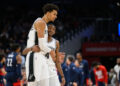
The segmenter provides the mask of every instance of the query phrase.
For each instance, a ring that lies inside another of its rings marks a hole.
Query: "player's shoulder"
[[[38,20],[34,22],[40,24],[41,24],[45,25],[46,23],[42,20]]]
[[[74,65],[73,61],[70,65],[70,67],[75,67],[75,63]]]
[[[34,25],[40,25],[45,26],[47,24],[41,19],[40,18],[36,19],[36,21],[34,23]]]
[[[115,65],[114,68],[114,70],[118,69],[118,65]]]
[[[100,65],[101,70],[102,69],[106,69],[107,68],[103,65]]]
[[[55,40],[57,41],[55,42],[59,44],[59,40]]]
[[[88,61],[84,59],[83,60],[84,63],[88,63]]]
[[[53,37],[52,36],[53,41],[54,39],[56,43],[59,44],[59,40],[58,40]]]

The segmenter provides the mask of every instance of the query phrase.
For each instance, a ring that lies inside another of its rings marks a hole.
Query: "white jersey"
[[[45,56],[45,53],[42,51],[38,52],[35,52],[34,55],[33,60],[34,64],[33,62],[34,68],[35,81],[39,81],[42,80],[50,78],[49,77],[49,71],[47,70],[49,70],[47,62],[46,58],[47,59]],[[38,45],[38,39],[37,32],[34,26],[35,22],[40,21],[40,20],[43,21],[41,18],[37,18],[33,24],[31,30],[29,31],[27,43],[27,48],[29,48],[35,45]],[[26,57],[26,75],[28,78],[29,72],[29,63],[30,65],[29,60],[31,52],[29,52]],[[44,35],[44,37],[46,45],[47,46],[48,35],[48,31],[47,24],[46,25]]]
[[[120,66],[119,65],[115,65],[114,70],[117,74],[117,79],[119,80],[120,77],[119,76],[120,70]]]
[[[52,58],[49,54],[49,59],[48,57],[47,62],[49,69],[50,77],[56,76],[57,75],[57,71],[55,63],[52,59]],[[53,37],[52,39],[49,43],[48,41],[48,47],[52,49],[52,50],[56,50],[56,41]]]
[[[44,21],[40,18],[37,18],[33,24],[31,29],[28,35],[27,46],[27,48],[29,48],[36,44],[36,41],[38,45],[38,38],[36,38],[37,36],[36,37],[37,33],[36,30],[34,26],[34,23],[37,21],[41,20]],[[47,24],[45,28],[44,37],[47,44],[48,36],[48,29]]]

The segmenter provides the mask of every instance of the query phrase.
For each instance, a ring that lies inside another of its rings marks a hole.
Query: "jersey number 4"
[[[10,67],[12,66],[12,59],[7,59],[7,66]]]

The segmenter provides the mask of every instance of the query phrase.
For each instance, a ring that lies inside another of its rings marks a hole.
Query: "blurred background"
[[[0,1],[0,52],[4,52],[7,54],[10,52],[9,48],[10,44],[15,42],[20,44],[22,47],[22,49],[24,49],[26,45],[27,36],[32,24],[36,18],[43,16],[42,10],[42,6],[47,3],[53,3],[58,5],[60,9],[59,12],[58,17],[54,24],[56,25],[56,34],[54,37],[60,41],[60,45],[61,45],[60,51],[65,52],[67,56],[68,55],[75,55],[78,51],[82,52],[83,58],[87,60],[90,66],[93,61],[98,61],[105,65],[108,71],[112,68],[113,68],[116,63],[116,58],[120,57],[120,0],[4,0]]]

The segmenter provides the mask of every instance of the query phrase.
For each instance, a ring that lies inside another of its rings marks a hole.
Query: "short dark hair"
[[[18,43],[15,43],[11,44],[10,48],[11,46],[11,51],[16,51],[19,47],[20,49],[20,45]]]
[[[100,64],[102,63],[95,61],[92,63],[92,67],[94,67],[98,65],[102,65]]]
[[[1,62],[4,57],[5,59],[5,54],[4,53],[0,53],[0,60]]]
[[[46,14],[48,12],[50,12],[54,10],[58,11],[59,9],[57,5],[48,3],[49,4],[45,4],[42,9],[43,9],[43,13]]]
[[[51,23],[50,23],[46,26],[50,27],[48,26],[54,26],[55,28],[55,25]]]
[[[71,61],[69,62],[74,62],[74,58],[72,56],[68,56],[68,59]]]

